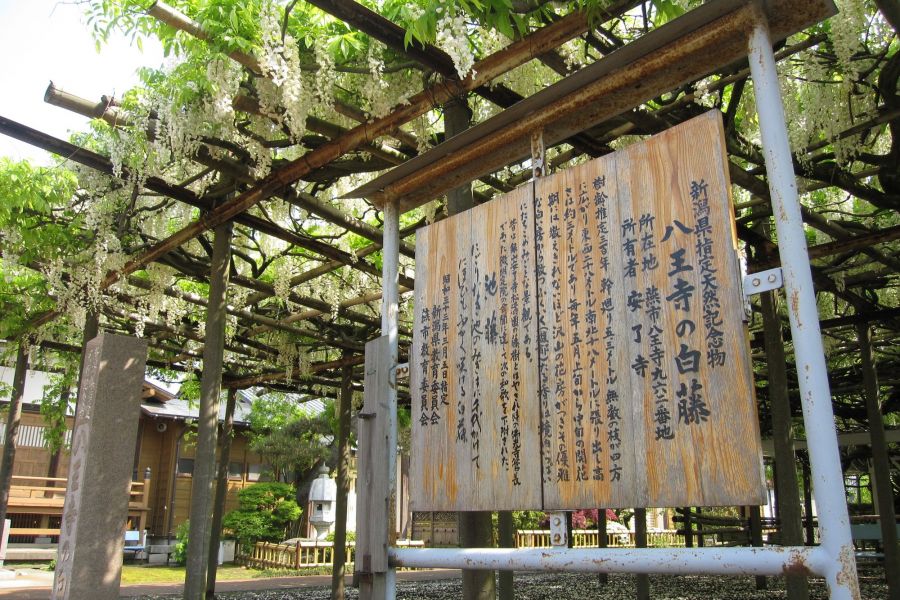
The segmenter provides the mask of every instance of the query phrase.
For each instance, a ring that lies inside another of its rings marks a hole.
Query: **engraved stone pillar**
[[[86,344],[70,461],[69,478],[62,521],[57,564],[52,595],[52,600],[118,600],[129,494],[147,352],[147,341],[119,335],[101,334]]]

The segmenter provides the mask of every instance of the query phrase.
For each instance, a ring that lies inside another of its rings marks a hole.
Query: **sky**
[[[136,71],[140,66],[158,67],[163,63],[162,50],[156,40],[144,40],[142,52],[122,35],[102,46],[99,54],[82,15],[83,8],[70,0],[0,0],[0,115],[58,138],[68,140],[70,133],[86,129],[89,119],[45,103],[43,97],[50,80],[58,87],[81,97],[99,101],[102,95],[120,95],[138,82]],[[25,159],[45,165],[53,164],[53,157],[44,151],[0,134],[0,155],[18,160]]]

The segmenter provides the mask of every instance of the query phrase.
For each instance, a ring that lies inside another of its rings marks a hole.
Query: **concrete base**
[[[53,560],[57,558],[57,544],[30,544],[24,545],[12,544],[7,548],[6,561],[36,561]]]
[[[53,572],[34,569],[0,569],[0,590],[13,590],[27,588],[48,588],[52,584],[53,578]],[[7,594],[0,592],[0,596]],[[46,591],[42,596],[46,598]]]

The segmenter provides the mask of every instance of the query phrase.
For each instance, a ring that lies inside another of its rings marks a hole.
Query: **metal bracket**
[[[782,267],[777,267],[772,269],[751,274],[744,276],[743,281],[743,293],[745,297],[780,288],[783,286]]]
[[[405,380],[409,378],[409,363],[398,364],[395,368],[395,381]]]
[[[555,511],[550,513],[551,544],[555,547],[568,547],[568,542],[566,520],[567,520],[565,511]]]

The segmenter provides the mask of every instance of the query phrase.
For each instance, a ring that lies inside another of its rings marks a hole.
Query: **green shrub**
[[[239,508],[226,514],[223,519],[223,527],[230,531],[245,552],[250,550],[257,541],[265,541],[274,542],[279,541],[284,537],[287,526],[300,517],[302,511],[294,499],[294,488],[290,484],[275,482],[265,482],[252,485],[238,492]]]
[[[171,558],[174,563],[179,566],[182,566],[186,564],[188,541],[189,525],[189,521],[186,521],[179,525],[176,531],[176,542],[174,550],[172,551]]]
[[[346,531],[346,541],[351,542],[356,540],[356,531]],[[326,541],[334,542],[335,538],[335,532],[331,532],[326,535],[325,540]]]

